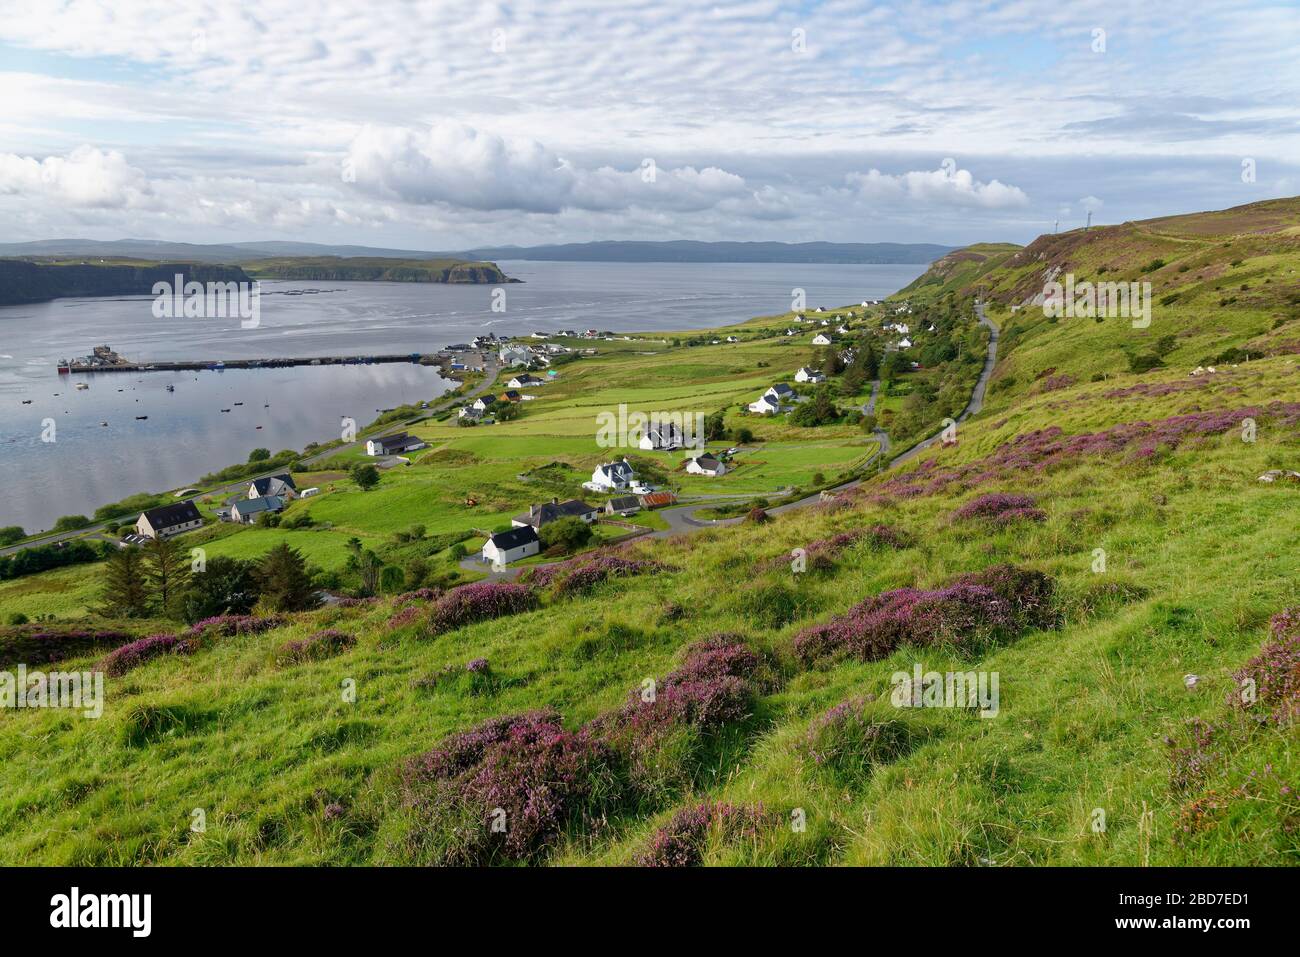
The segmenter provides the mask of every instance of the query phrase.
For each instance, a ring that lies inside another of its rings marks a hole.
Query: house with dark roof
[[[521,395],[517,390],[509,389],[500,396],[500,400],[506,402],[517,402],[521,401]]]
[[[606,502],[605,507],[606,514],[612,515],[616,514],[626,517],[640,510],[641,504],[636,496],[623,496],[613,498]]]
[[[368,440],[366,444],[367,454],[371,456],[393,455],[426,447],[425,442],[404,432],[391,435],[378,437]]]
[[[544,385],[544,381],[540,378],[527,373],[523,373],[510,379],[507,384],[510,388],[514,389]]]
[[[619,461],[598,465],[594,471],[592,478],[588,486],[596,490],[622,490],[627,488],[635,481],[636,477],[631,465],[624,459]]]
[[[685,437],[683,428],[679,423],[668,420],[650,422],[643,430],[639,442],[639,447],[644,450],[672,451],[683,448],[685,444]]]
[[[536,529],[531,524],[513,527],[507,531],[493,534],[484,545],[481,552],[483,561],[495,566],[504,565],[537,554],[540,549],[540,540]]]
[[[168,538],[201,527],[204,521],[194,502],[188,501],[153,508],[142,513],[136,523],[137,533],[148,538]]]
[[[549,503],[530,506],[529,511],[512,519],[512,526],[517,527],[529,526],[538,529],[551,522],[564,518],[577,517],[588,523],[595,522],[598,516],[598,509],[580,500],[570,500],[562,503],[554,497]]]
[[[252,524],[260,514],[277,512],[282,511],[285,505],[284,501],[281,497],[272,495],[253,498],[238,501],[231,507],[231,520],[243,524]]]
[[[686,466],[686,471],[691,474],[703,475],[713,477],[717,477],[726,473],[726,465],[709,453],[704,453],[688,460]]]
[[[291,476],[287,473],[281,473],[276,475],[257,479],[250,483],[247,498],[251,499],[268,496],[279,496],[287,501],[297,496],[296,486]]]

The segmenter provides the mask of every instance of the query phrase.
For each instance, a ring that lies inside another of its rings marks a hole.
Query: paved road
[[[990,340],[984,366],[972,392],[972,395],[966,407],[955,421],[959,424],[976,414],[982,409],[989,381],[996,363],[999,337],[999,329],[986,317],[983,305],[977,302],[975,306],[975,313],[980,323],[990,330]],[[941,431],[918,443],[893,460],[888,467],[892,468],[909,461],[938,442],[943,437]]]
[[[485,392],[493,386],[503,367],[495,362],[486,367],[484,380],[465,394],[431,406],[420,415],[403,423],[389,426],[362,439],[318,453],[300,460],[298,467],[309,466],[328,459],[363,444],[369,439],[402,431],[417,423],[428,419],[452,406],[469,401]],[[74,530],[49,534],[14,545],[0,548],[0,555],[10,554],[28,548],[81,537],[101,536],[108,523],[100,523]],[[252,475],[243,480],[208,490],[202,494],[220,495],[228,494],[243,490],[255,479],[284,472],[282,468]]]

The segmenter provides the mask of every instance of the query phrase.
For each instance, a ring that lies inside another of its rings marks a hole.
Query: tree
[[[217,556],[207,560],[203,571],[192,576],[190,586],[179,602],[183,620],[191,623],[222,614],[246,614],[252,610],[258,598],[257,563],[224,556]]]
[[[704,438],[706,442],[719,440],[725,437],[726,433],[725,419],[723,411],[718,411],[708,415],[705,419],[704,430]]]
[[[735,432],[735,440],[742,445],[748,444],[754,441],[754,435],[751,429],[747,427],[738,427]]]
[[[134,547],[126,547],[111,555],[106,564],[99,612],[109,617],[131,618],[144,617],[148,612],[149,596],[144,559],[139,549]]]
[[[10,545],[20,540],[25,537],[25,532],[20,526],[8,526],[6,527],[0,527],[0,546],[5,546]]]
[[[83,515],[67,515],[57,519],[51,531],[58,532],[78,529],[91,524],[90,519]]]
[[[901,352],[892,352],[887,355],[880,370],[880,376],[892,382],[904,374],[911,371],[910,362]]]
[[[318,600],[312,580],[301,552],[281,542],[268,551],[259,563],[256,577],[260,594],[260,603],[272,611],[283,612],[307,610],[316,607]]]
[[[250,454],[248,458],[248,463],[251,464],[268,460],[271,456],[270,450],[263,448],[255,448]]]
[[[381,571],[379,585],[381,592],[389,594],[396,593],[404,587],[406,577],[402,568],[394,565],[385,565]]]
[[[374,465],[366,463],[358,463],[351,468],[351,478],[364,492],[378,485],[380,478],[379,473]]]
[[[357,571],[361,578],[363,592],[367,595],[373,595],[377,593],[379,587],[380,579],[384,565],[373,550],[365,550],[359,557],[357,563]]]
[[[145,578],[152,593],[152,598],[158,610],[166,617],[173,617],[179,613],[178,604],[191,579],[191,570],[188,556],[176,541],[159,536],[150,540],[142,549],[145,566]]]
[[[589,542],[593,534],[591,527],[581,519],[576,517],[567,517],[550,522],[542,527],[539,533],[542,548],[547,549],[558,545],[569,551],[576,550]]]
[[[800,404],[789,416],[789,421],[793,424],[806,427],[810,427],[824,425],[839,419],[841,415],[840,411],[831,400],[828,389],[824,386],[818,388],[811,399]]]

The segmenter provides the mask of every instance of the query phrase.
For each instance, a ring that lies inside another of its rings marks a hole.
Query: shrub
[[[1031,496],[1011,493],[993,493],[982,495],[964,504],[953,513],[953,519],[959,521],[983,520],[995,525],[1006,525],[1018,520],[1035,521],[1046,521],[1046,514],[1037,508],[1035,499]]]
[[[752,807],[707,801],[681,809],[675,813],[666,824],[656,830],[645,847],[635,858],[636,865],[646,867],[680,867],[697,866],[702,862],[703,852],[712,834],[722,843],[755,836],[768,817],[761,807]]]
[[[1055,621],[1051,606],[1052,582],[1047,576],[1005,564],[960,577],[941,589],[900,588],[874,596],[827,622],[802,630],[794,639],[794,654],[805,667],[826,656],[847,655],[865,661],[883,660],[904,644],[923,646],[950,644],[969,652],[987,642],[1015,635],[1031,627],[1046,627]]]
[[[318,632],[307,638],[291,641],[280,646],[276,653],[277,663],[282,665],[303,663],[322,660],[341,653],[356,644],[355,637],[333,629],[327,629]]]
[[[846,783],[860,783],[870,775],[876,766],[891,762],[909,752],[914,745],[912,731],[906,723],[896,719],[884,720],[871,716],[869,708],[871,698],[854,698],[835,706],[814,720],[798,749],[817,766],[826,768]]]
[[[541,711],[490,720],[470,730],[448,737],[439,747],[406,763],[402,775],[403,801],[417,821],[409,839],[411,855],[422,862],[446,865],[481,865],[500,859],[527,861],[539,859],[571,824],[593,823],[618,802],[620,789],[614,774],[615,758],[607,747],[586,734],[566,731],[553,711]]]
[[[96,670],[101,670],[111,677],[119,677],[152,659],[167,654],[182,653],[185,647],[180,638],[166,634],[158,634],[139,639],[109,652],[96,666]]]
[[[1274,616],[1270,624],[1271,636],[1260,652],[1232,675],[1239,686],[1228,698],[1233,707],[1248,708],[1257,705],[1268,710],[1265,720],[1277,726],[1291,725],[1300,715],[1300,607],[1293,607]],[[1254,691],[1254,702],[1242,692],[1250,681]]]
[[[766,510],[761,507],[754,507],[747,512],[745,518],[745,522],[751,524],[766,524],[771,520],[769,515]]]
[[[531,589],[523,585],[503,582],[478,582],[455,588],[438,599],[434,606],[429,622],[429,633],[436,635],[477,622],[529,611],[537,606],[537,597]]]
[[[584,546],[590,541],[594,534],[590,525],[579,517],[567,517],[547,523],[538,533],[542,547],[547,550],[558,547],[566,551],[574,551]]]

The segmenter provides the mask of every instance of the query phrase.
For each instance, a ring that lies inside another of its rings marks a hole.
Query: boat
[[[223,413],[227,413],[231,412],[231,409],[227,408],[219,410]]]
[[[256,430],[262,430],[263,428],[263,426],[259,425],[257,427],[256,425]]]
[[[103,427],[107,427],[109,423],[106,421],[101,421],[100,426]]]
[[[147,420],[149,416],[145,415],[141,415],[143,416],[135,416],[136,420]]]
[[[170,392],[174,392],[175,388],[173,384],[168,384],[166,387],[166,391]]]
[[[241,406],[244,404],[241,400],[240,402],[234,402],[233,405],[236,406]]]
[[[28,399],[26,400],[22,400],[21,404],[28,405],[32,404],[32,400]]]
[[[71,368],[71,363],[65,359],[59,361],[57,365],[57,370],[58,374],[70,374]]]
[[[85,383],[77,383],[75,387],[76,391],[85,391],[89,389],[89,385]]]

